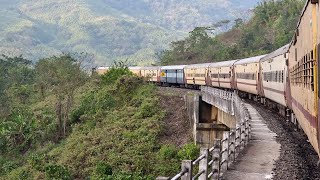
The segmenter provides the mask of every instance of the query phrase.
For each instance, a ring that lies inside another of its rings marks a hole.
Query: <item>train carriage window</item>
[[[314,54],[312,50],[311,52],[303,56],[294,67],[290,69],[290,76],[292,83],[292,85],[299,86],[314,91],[314,71],[313,73],[314,67]]]

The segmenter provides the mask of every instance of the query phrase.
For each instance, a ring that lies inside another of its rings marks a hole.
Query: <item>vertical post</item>
[[[246,118],[245,127],[245,138],[246,136],[245,143],[246,141],[245,146],[249,145],[248,144],[249,140],[249,127],[250,129],[249,124],[249,118]]]
[[[209,152],[208,148],[201,148],[200,153],[201,156],[204,155],[206,156],[199,162],[199,172],[204,171],[204,173],[201,173],[203,174],[199,176],[199,180],[207,180],[208,174],[208,162]]]
[[[221,141],[220,139],[216,139],[214,143],[214,144],[216,148],[213,150],[212,155],[213,164],[212,165],[212,171],[213,173],[212,180],[217,180],[219,179],[220,171],[221,155],[220,157],[221,149]]]
[[[245,122],[242,122],[240,127],[240,131],[241,135],[239,136],[241,137],[240,140],[240,150],[244,149],[245,145]]]
[[[231,165],[235,160],[235,136],[236,134],[235,129],[231,129],[230,131],[229,142],[229,156],[228,167],[232,166]]]
[[[239,124],[237,124],[236,127],[235,143],[235,158],[237,157],[240,152],[241,140],[241,129]]]
[[[181,180],[192,180],[192,161],[190,160],[183,160],[182,162],[181,169],[182,171],[186,171],[186,172],[181,178]]]
[[[229,138],[229,131],[225,131],[223,134],[222,147],[222,151],[221,168],[220,173],[224,173],[227,169],[228,165],[228,150],[229,142],[228,144]]]

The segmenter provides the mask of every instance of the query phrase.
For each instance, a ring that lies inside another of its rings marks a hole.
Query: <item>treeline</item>
[[[230,31],[211,37],[208,32],[217,27],[198,27],[193,30],[186,39],[180,41],[172,42],[169,50],[163,51],[160,55],[160,61],[162,65],[173,64],[187,64],[209,62],[213,62],[225,60],[231,60],[258,55],[269,53],[274,50],[290,42],[305,2],[304,0],[272,0],[270,1],[264,1],[257,6],[254,10],[254,15],[252,19],[245,23],[240,19],[238,19],[234,22],[234,26]]]
[[[79,87],[88,79],[88,75],[81,68],[81,63],[70,55],[63,55],[61,56],[42,59],[33,65],[30,61],[20,57],[11,58],[3,55],[0,59],[0,102],[0,153],[15,152],[24,152],[31,148],[41,144],[46,141],[52,141],[56,142],[65,137],[69,130],[70,119],[69,115],[73,107],[74,92]]]

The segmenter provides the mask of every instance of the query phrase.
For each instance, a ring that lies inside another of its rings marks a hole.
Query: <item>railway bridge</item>
[[[200,156],[194,160],[183,160],[181,164],[181,172],[178,172],[176,176],[172,177],[158,177],[157,180],[163,180],[170,179],[174,180],[179,179],[185,180],[198,179],[202,180],[211,179],[271,179],[274,161],[279,158],[280,150],[280,146],[275,140],[275,134],[269,130],[260,114],[250,105],[242,101],[238,95],[232,92],[203,86],[201,89],[201,94],[194,94],[186,97],[186,104],[191,123],[193,124],[193,134],[195,143],[201,147]]]

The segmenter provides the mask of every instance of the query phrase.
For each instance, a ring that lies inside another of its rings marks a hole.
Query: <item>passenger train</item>
[[[165,66],[159,67],[130,67],[129,69],[138,76],[147,77],[150,81],[169,86],[193,87],[208,86],[235,91],[241,95],[256,99],[278,110],[281,114],[285,115],[300,126],[307,136],[311,144],[319,155],[320,129],[320,108],[319,83],[318,79],[320,76],[318,68],[320,47],[320,9],[318,0],[307,0],[299,20],[294,36],[289,44],[284,46],[270,54],[242,59],[221,62],[201,64]],[[106,72],[107,68],[101,67],[96,70],[100,74]]]

